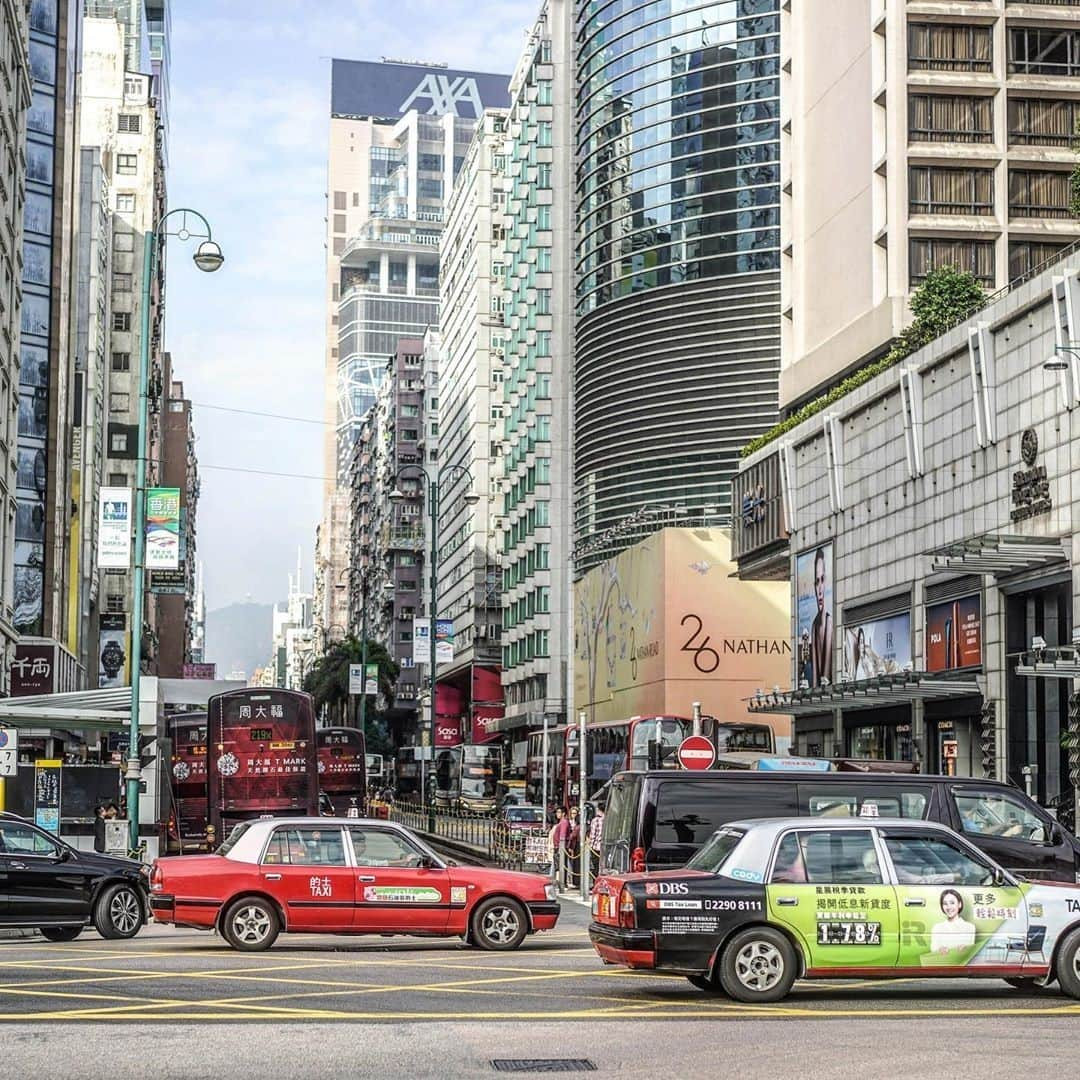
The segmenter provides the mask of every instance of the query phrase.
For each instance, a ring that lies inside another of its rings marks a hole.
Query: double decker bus
[[[565,725],[547,728],[546,778],[546,787],[549,804],[563,805],[565,801],[565,754],[567,729]],[[529,804],[541,806],[544,792],[545,752],[544,746],[545,738],[543,729],[529,732],[528,740],[526,770],[526,797]]]
[[[207,773],[207,714],[202,712],[172,714],[166,718],[166,731],[172,750],[169,766],[169,776],[172,806],[168,830],[168,848],[172,853],[203,852],[208,850],[207,834],[208,816]]]
[[[207,758],[209,821],[216,842],[224,839],[236,823],[261,816],[316,816],[319,812],[319,779],[313,701],[307,693],[280,689],[245,688],[214,696],[208,704],[208,753]]]
[[[421,770],[421,756],[424,752],[423,748],[414,746],[406,746],[398,749],[396,757],[395,786],[397,797],[400,801],[416,801],[420,799]]]
[[[502,751],[500,747],[467,744],[437,751],[434,766],[436,808],[457,809],[480,813],[492,813],[495,808],[498,787],[502,774]]]
[[[366,757],[364,735],[356,728],[332,727],[319,729],[316,733],[317,760],[319,787],[327,797],[334,814],[344,817],[352,806],[363,812],[366,795]]]

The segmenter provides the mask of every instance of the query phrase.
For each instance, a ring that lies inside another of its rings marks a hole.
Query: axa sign
[[[472,117],[478,117],[484,109],[476,79],[471,77],[454,77],[433,73],[425,75],[399,107],[399,112],[403,114],[413,108],[431,115],[459,114],[458,103],[466,103],[472,106]]]

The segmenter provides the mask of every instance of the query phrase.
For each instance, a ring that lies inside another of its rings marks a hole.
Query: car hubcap
[[[513,940],[518,932],[520,924],[517,914],[514,910],[507,907],[498,907],[490,910],[484,915],[482,923],[482,931],[485,937],[490,941],[497,944],[506,944]]]
[[[110,904],[110,919],[115,929],[125,934],[131,933],[138,926],[140,919],[140,912],[138,898],[128,890],[122,890],[115,895]]]
[[[781,953],[772,944],[762,941],[750,942],[740,950],[736,957],[735,969],[737,977],[744,986],[756,992],[766,991],[778,983],[784,972],[784,962]]]
[[[270,919],[268,915],[260,906],[248,906],[241,909],[233,919],[233,928],[234,934],[239,941],[248,944],[256,944],[264,940],[270,931]]]

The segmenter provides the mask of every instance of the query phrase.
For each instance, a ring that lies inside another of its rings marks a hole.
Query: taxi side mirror
[[[440,868],[439,865],[433,857],[425,854],[421,856],[420,863],[420,867],[424,869],[436,869]]]
[[[993,884],[997,887],[1003,887],[1008,883],[1004,871],[999,867],[995,867],[993,873]]]

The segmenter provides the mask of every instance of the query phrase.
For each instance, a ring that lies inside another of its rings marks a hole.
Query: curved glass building
[[[633,511],[655,504],[727,510],[739,450],[751,437],[776,423],[780,336],[779,0],[591,0],[578,5],[576,22],[577,306],[575,374],[575,546],[591,552],[578,560],[578,573],[620,547],[597,540]]]

